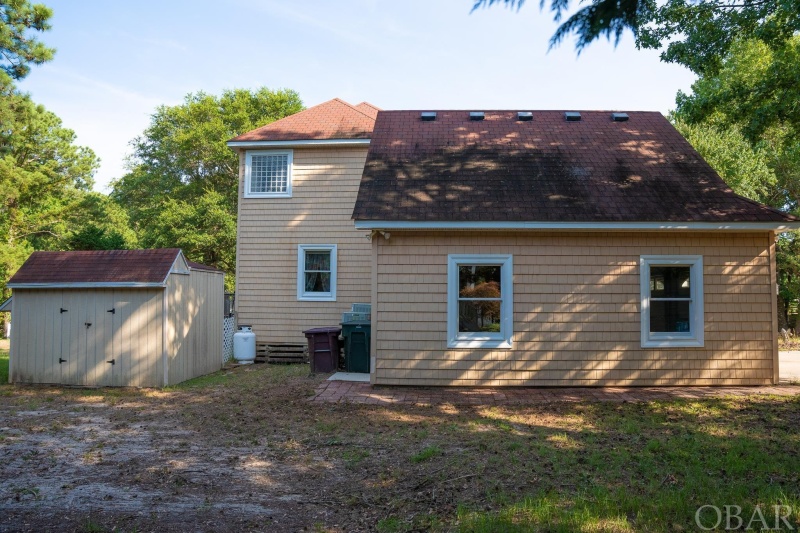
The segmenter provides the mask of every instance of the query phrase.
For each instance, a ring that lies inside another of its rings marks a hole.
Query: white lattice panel
[[[223,365],[233,358],[233,338],[235,326],[235,317],[233,316],[223,318],[224,331],[223,355]]]

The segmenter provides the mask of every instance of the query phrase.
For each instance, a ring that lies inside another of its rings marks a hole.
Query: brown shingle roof
[[[369,139],[371,134],[378,109],[364,101],[356,107],[337,98],[328,101],[233,138],[230,142],[253,141],[330,140],[335,139]]]
[[[169,249],[90,251],[40,251],[34,252],[11,279],[7,285],[11,287],[21,284],[118,283],[136,283],[159,284],[165,280],[175,260],[181,252],[179,248]]]
[[[581,112],[580,122],[566,122],[562,111],[534,111],[532,121],[517,121],[517,111],[485,111],[485,121],[469,121],[469,111],[439,111],[435,121],[422,122],[419,111],[380,111],[377,118],[353,216],[357,220],[415,221],[606,222],[790,222],[798,219],[736,195],[665,118],[658,112],[631,112],[629,122],[613,122],[608,111]]]
[[[191,261],[186,261],[191,269],[204,271],[211,272],[218,272],[223,273],[224,271],[220,269]]]

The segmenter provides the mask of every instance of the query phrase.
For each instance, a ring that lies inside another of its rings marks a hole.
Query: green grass
[[[197,378],[166,390],[82,390],[6,386],[0,394],[9,409],[34,410],[48,402],[48,410],[80,409],[85,396],[100,396],[113,407],[114,422],[135,426],[142,415],[160,410],[176,425],[191,432],[193,442],[236,448],[237,457],[255,456],[294,471],[288,490],[301,490],[310,484],[318,486],[332,506],[349,511],[335,518],[343,531],[362,528],[386,533],[419,531],[504,532],[696,532],[695,513],[703,505],[741,505],[746,524],[758,505],[766,517],[774,517],[773,505],[792,506],[791,525],[800,526],[800,397],[741,397],[625,403],[583,401],[496,406],[437,405],[433,406],[331,404],[306,401],[324,377],[309,375],[308,365],[252,365]],[[54,433],[73,419],[67,416],[47,422]],[[0,371],[7,366],[7,355],[0,353]],[[42,458],[34,454],[27,459],[33,464]],[[43,431],[38,421],[29,430]]]
[[[426,461],[442,454],[442,450],[437,446],[429,446],[424,449],[410,458],[413,463],[420,463]]]
[[[746,524],[757,506],[774,522],[774,505],[789,505],[794,510],[790,520],[796,528],[800,509],[800,464],[796,451],[800,445],[796,428],[800,420],[799,398],[767,399],[754,398],[658,402],[647,404],[618,405],[603,403],[576,405],[581,415],[580,423],[560,429],[532,428],[525,468],[529,477],[537,480],[525,496],[491,510],[476,508],[467,503],[458,510],[457,526],[462,532],[527,531],[572,532],[697,531],[693,516],[702,505],[741,505]],[[485,451],[501,450],[496,442],[484,442]],[[716,518],[710,513],[705,524],[713,524]],[[507,458],[496,461],[496,465],[508,464]],[[499,435],[481,440],[494,441]]]
[[[9,374],[9,354],[8,350],[0,350],[0,385],[8,384]]]

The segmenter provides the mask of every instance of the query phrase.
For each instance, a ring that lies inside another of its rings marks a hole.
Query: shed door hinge
[[[61,308],[60,309],[60,314],[62,314],[68,311],[67,309]]]

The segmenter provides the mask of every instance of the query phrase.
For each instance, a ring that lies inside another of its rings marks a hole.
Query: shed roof
[[[469,222],[527,221],[608,223],[653,222],[697,222],[796,223],[799,219],[737,195],[662,115],[656,112],[628,112],[628,121],[614,122],[609,111],[580,111],[580,121],[566,121],[565,111],[534,111],[532,121],[518,120],[517,111],[486,111],[483,120],[470,120],[469,111],[438,111],[434,121],[422,121],[419,111],[379,111],[353,215],[355,221],[428,222],[434,221]]]
[[[166,249],[81,251],[38,251],[33,253],[8,282],[7,286],[11,288],[45,287],[132,287],[163,286],[175,263],[183,255],[179,248]]]
[[[260,141],[334,140],[332,139],[369,139],[373,128],[378,108],[366,102],[354,106],[338,98],[333,99],[312,107],[233,138],[228,142]]]

